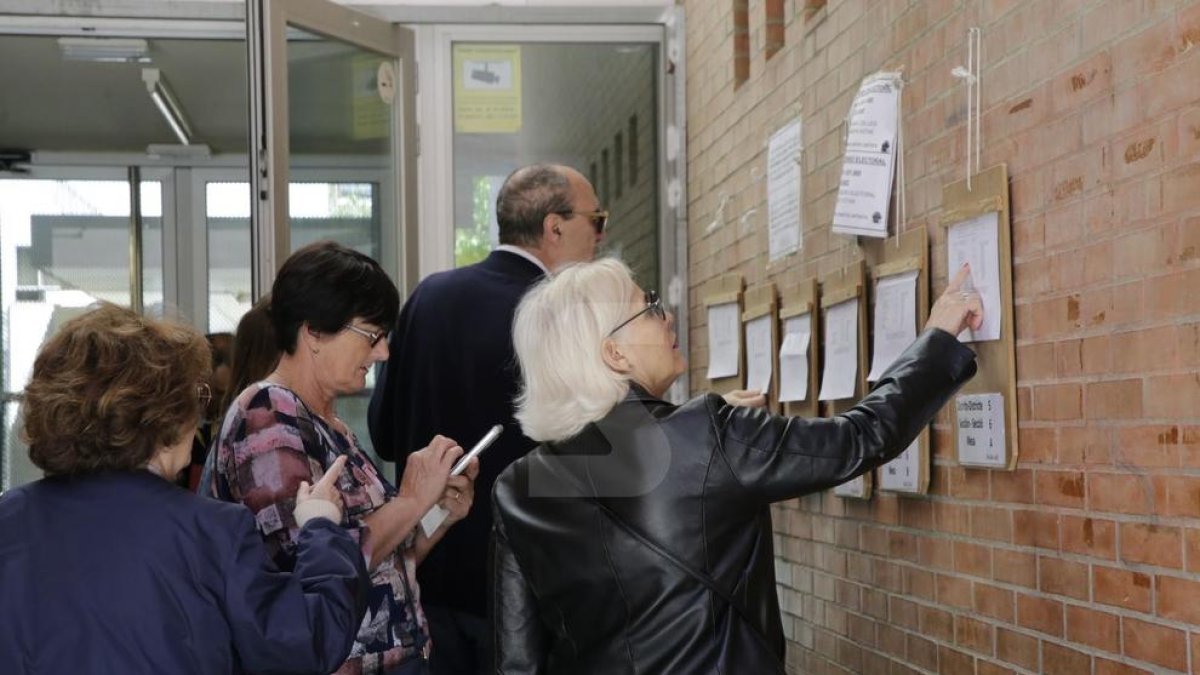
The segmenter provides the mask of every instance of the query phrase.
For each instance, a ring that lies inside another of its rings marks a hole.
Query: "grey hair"
[[[513,331],[514,345],[523,379],[515,416],[526,436],[538,442],[561,441],[576,435],[588,424],[602,418],[625,398],[629,390],[629,377],[611,370],[602,359],[602,344],[611,329],[625,319],[636,287],[629,268],[617,259],[607,258],[594,262],[584,262],[567,265],[536,285],[525,295],[516,312]]]
[[[538,246],[542,239],[544,217],[551,213],[563,213],[571,211],[570,184],[563,166],[551,164],[536,164],[517,169],[507,177],[497,196],[496,213],[500,243],[521,246]]]

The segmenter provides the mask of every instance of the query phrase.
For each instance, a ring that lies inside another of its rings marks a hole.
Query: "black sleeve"
[[[492,617],[494,673],[498,675],[535,675],[543,671],[547,639],[545,630],[538,616],[535,597],[509,544],[501,518],[497,517],[494,522],[492,540],[492,566],[493,580]]]
[[[944,330],[932,329],[924,332],[887,370],[870,393],[849,411],[831,418],[797,418],[772,415],[760,408],[754,409],[731,406],[718,396],[710,396],[708,402],[716,433],[720,457],[743,486],[766,501],[778,501],[831,488],[883,464],[900,454],[932,419],[958,388],[975,374],[974,352]]]

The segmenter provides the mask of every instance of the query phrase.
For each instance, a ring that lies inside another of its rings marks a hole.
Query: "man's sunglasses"
[[[575,216],[582,216],[589,219],[597,235],[601,234],[605,232],[609,216],[609,211],[578,212],[570,211],[557,212],[558,214],[568,219]]]

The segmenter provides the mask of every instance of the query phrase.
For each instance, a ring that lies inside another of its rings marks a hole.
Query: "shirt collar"
[[[514,254],[524,258],[530,261],[536,265],[542,270],[544,274],[549,275],[550,271],[543,262],[527,250],[517,246],[506,244],[502,244],[497,246],[494,250],[498,251],[502,251]]]

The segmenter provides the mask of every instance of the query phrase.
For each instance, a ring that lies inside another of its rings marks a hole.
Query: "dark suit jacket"
[[[328,673],[336,669],[348,654],[365,609],[367,586],[365,562],[357,544],[339,526],[324,519],[313,520],[302,531],[294,574],[279,573],[269,559],[250,512],[244,507],[198,497],[146,471],[104,473],[81,477],[52,477],[6,492],[0,502],[0,674],[19,675],[74,673],[114,673],[226,674],[247,672]]]
[[[398,463],[397,482],[399,486],[408,454],[427,445],[435,434],[448,435],[468,450],[494,424],[501,423],[506,428],[494,445],[480,456],[480,472],[475,484],[476,502],[467,518],[453,526],[417,570],[423,604],[461,610],[485,617],[488,593],[487,552],[492,520],[488,497],[495,479],[503,469],[536,445],[523,435],[513,416],[513,402],[518,392],[519,374],[512,344],[511,328],[516,307],[528,288],[544,275],[539,267],[514,253],[495,251],[478,264],[432,275],[420,283],[405,303],[389,342],[391,355],[380,376],[369,409],[369,427],[374,449],[381,457]]]
[[[828,489],[862,474],[900,454],[976,369],[973,352],[943,330],[925,332],[887,371],[870,394],[848,412],[826,420],[775,416],[762,409],[735,408],[713,393],[676,407],[636,388],[606,416],[570,439],[540,447],[506,470],[496,484],[494,643],[497,653],[496,675],[607,675],[611,673],[766,674],[783,672],[784,640],[777,596],[770,503]],[[617,524],[598,504],[604,504],[634,531],[713,580],[740,607],[744,617],[707,586]]]

